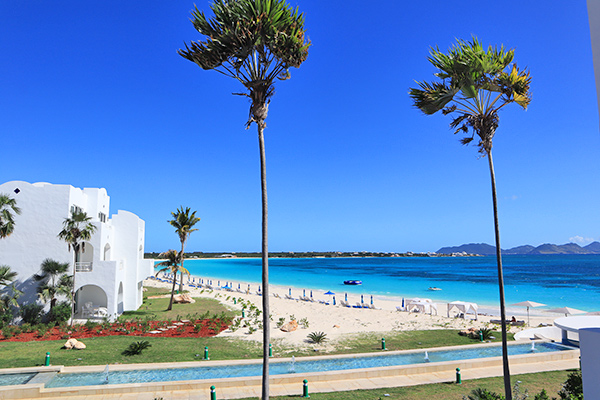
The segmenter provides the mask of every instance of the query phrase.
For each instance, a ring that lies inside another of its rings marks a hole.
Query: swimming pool
[[[314,359],[306,358],[300,361],[280,360],[273,360],[270,365],[270,375],[281,375],[297,373],[317,372],[372,368],[449,361],[497,357],[501,356],[501,347],[497,345],[491,346],[472,346],[453,349],[430,351],[425,350],[397,353],[382,353],[378,355],[343,356]],[[50,388],[112,384],[198,380],[260,376],[262,372],[262,365],[259,361],[255,363],[212,366],[204,366],[185,368],[145,369],[110,371],[90,373],[59,373],[44,386]],[[554,343],[543,343],[535,343],[533,350],[531,343],[509,345],[509,355],[515,355],[565,351],[573,348]]]

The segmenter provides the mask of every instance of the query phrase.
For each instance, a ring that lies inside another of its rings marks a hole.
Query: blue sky
[[[270,107],[266,134],[270,251],[338,250],[401,251],[434,251],[443,246],[474,242],[494,243],[488,161],[479,157],[475,146],[462,146],[448,128],[448,117],[423,115],[413,107],[407,93],[416,80],[432,80],[434,71],[426,59],[431,45],[446,50],[458,39],[477,35],[482,42],[516,49],[515,62],[531,71],[533,100],[527,112],[515,106],[503,109],[493,148],[498,187],[502,246],[600,240],[600,157],[600,137],[586,1],[504,2],[382,1],[375,5],[353,0],[296,0],[289,2],[305,13],[307,33],[312,43],[307,61],[286,82],[279,82]],[[21,0],[0,2],[0,125],[2,132],[2,165],[0,181],[18,180],[70,184],[77,187],[105,187],[111,197],[111,214],[122,208],[137,214],[146,221],[146,250],[161,251],[178,247],[178,240],[167,221],[178,205],[190,206],[202,219],[186,248],[191,251],[260,251],[260,203],[259,164],[256,125],[245,131],[249,103],[245,98],[230,95],[243,89],[234,80],[200,68],[175,53],[185,42],[201,39],[189,21],[193,1],[102,2]],[[198,1],[197,7],[208,12],[210,2]]]

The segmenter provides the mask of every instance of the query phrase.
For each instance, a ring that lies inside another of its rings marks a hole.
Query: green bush
[[[128,348],[121,353],[126,356],[131,356],[141,354],[143,350],[147,349],[147,348],[151,347],[151,344],[147,341],[138,341],[130,344]]]
[[[473,390],[469,396],[463,397],[463,399],[468,400],[505,400],[504,396],[501,395],[494,392],[491,392],[486,389],[478,388]]]
[[[581,370],[569,374],[567,379],[564,384],[562,389],[558,393],[561,400],[578,400],[583,399],[583,391]]]
[[[43,306],[33,303],[21,306],[20,311],[23,322],[32,325],[39,324],[41,321]]]
[[[48,314],[49,321],[53,322],[57,325],[61,323],[69,320],[71,316],[71,310],[72,312],[71,304],[67,302],[59,302],[54,306]]]

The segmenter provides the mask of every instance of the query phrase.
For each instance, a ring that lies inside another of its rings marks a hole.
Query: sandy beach
[[[272,341],[277,341],[286,346],[302,346],[307,344],[306,337],[309,332],[325,332],[330,342],[345,336],[371,332],[376,333],[395,331],[440,329],[461,329],[486,327],[490,325],[490,320],[498,319],[498,310],[479,308],[477,318],[472,314],[467,314],[465,318],[458,318],[454,316],[458,312],[454,311],[447,317],[447,303],[437,303],[438,315],[400,311],[396,308],[402,304],[396,299],[379,296],[373,298],[374,309],[341,307],[340,302],[345,296],[339,292],[336,296],[336,305],[332,305],[332,296],[325,295],[323,291],[313,290],[313,302],[298,299],[304,294],[302,290],[292,290],[292,299],[286,298],[290,288],[270,285],[270,312],[272,316]],[[241,298],[254,304],[258,309],[262,309],[262,298],[258,293],[258,285],[251,285],[250,293],[246,293],[249,283],[230,281],[234,290],[240,285],[242,292],[237,291],[200,289],[185,286],[192,297],[214,298],[225,304],[228,308],[242,310],[241,304],[234,304],[233,298]],[[248,328],[241,328],[233,332],[228,329],[219,335],[258,341],[262,340],[262,331],[258,330],[250,335]],[[308,321],[308,328],[299,327],[294,332],[283,332],[275,326],[281,317],[290,322],[290,316],[299,322],[303,320]],[[536,327],[540,324],[551,324],[559,315],[536,312],[530,314],[531,327]],[[508,318],[514,315],[519,320],[527,320],[525,309],[509,308]],[[172,284],[151,279],[144,281],[145,286],[163,287],[170,290]],[[348,303],[355,305],[361,301],[360,296],[348,294]],[[529,328],[526,326],[511,326],[509,331],[514,332]],[[364,296],[364,304],[370,304],[370,297]],[[310,297],[310,289],[306,288],[306,295]],[[320,302],[329,302],[329,306]],[[247,315],[247,319],[254,319]],[[262,320],[262,316],[256,320]]]

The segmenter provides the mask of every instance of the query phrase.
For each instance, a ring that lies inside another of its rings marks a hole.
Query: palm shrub
[[[504,400],[504,396],[501,395],[494,392],[488,391],[490,390],[479,388],[475,388],[477,389],[472,390],[471,394],[467,396],[463,396],[463,400]]]
[[[582,378],[581,371],[579,370],[568,375],[567,379],[563,385],[563,388],[558,393],[560,400],[576,400],[583,399],[583,393]]]
[[[508,400],[512,400],[508,354],[505,303],[495,176],[492,154],[493,138],[499,125],[499,111],[508,104],[514,103],[526,110],[531,100],[530,87],[531,79],[527,71],[518,69],[513,62],[514,50],[500,49],[490,46],[485,50],[475,36],[470,43],[461,39],[445,54],[437,48],[431,50],[429,60],[438,71],[434,75],[442,81],[432,82],[417,82],[419,87],[410,89],[409,94],[415,106],[428,116],[441,110],[444,115],[453,115],[450,127],[456,133],[467,135],[460,140],[462,144],[467,145],[478,137],[477,146],[482,157],[487,156],[491,180],[497,266],[502,327],[502,346],[504,387],[505,395]]]
[[[322,332],[312,332],[306,336],[309,340],[309,341],[316,344],[320,344],[325,342],[328,340],[326,336],[327,336],[326,333]]]
[[[151,347],[151,345],[148,341],[144,340],[145,341],[137,341],[130,344],[129,347],[122,352],[123,355],[128,356],[138,355],[142,353],[142,351],[150,347]]]

